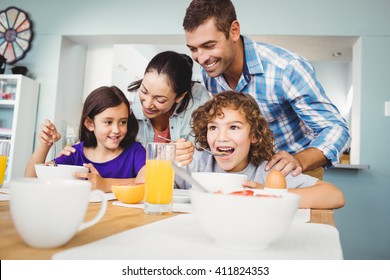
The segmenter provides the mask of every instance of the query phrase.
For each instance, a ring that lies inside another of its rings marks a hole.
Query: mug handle
[[[100,190],[93,190],[90,195],[90,197],[95,196],[95,195],[101,197],[102,201],[102,203],[99,211],[96,216],[92,219],[86,222],[83,222],[80,226],[78,230],[79,233],[81,231],[92,226],[101,220],[105,213],[107,208],[107,200],[104,192]]]

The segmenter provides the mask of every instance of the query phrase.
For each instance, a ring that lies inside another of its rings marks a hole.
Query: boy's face
[[[222,112],[224,114],[223,118],[217,117],[208,124],[207,136],[207,140],[212,152],[224,152],[229,155],[215,157],[218,164],[225,172],[240,172],[249,164],[248,156],[251,144],[255,143],[255,139],[250,133],[250,126],[245,117],[239,110],[235,110],[228,108],[224,108]]]
[[[191,52],[193,59],[202,66],[210,77],[216,77],[225,73],[232,65],[236,54],[235,51],[234,42],[231,36],[227,39],[224,33],[217,30],[213,19],[210,19],[191,32],[186,31],[185,33],[187,45]]]

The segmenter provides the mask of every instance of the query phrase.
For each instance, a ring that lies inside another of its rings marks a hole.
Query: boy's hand
[[[243,187],[251,188],[262,189],[264,188],[264,184],[259,183],[254,181],[244,180],[242,184]]]

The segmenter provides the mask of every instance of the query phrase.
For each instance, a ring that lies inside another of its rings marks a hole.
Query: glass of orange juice
[[[172,205],[174,181],[174,171],[171,163],[175,158],[176,149],[175,144],[167,143],[160,143],[152,142],[146,144],[146,172],[145,189],[144,208],[144,212],[148,214],[167,214],[172,212]]]
[[[0,141],[0,187],[2,187],[4,183],[6,173],[6,169],[9,151],[10,143],[8,142]]]

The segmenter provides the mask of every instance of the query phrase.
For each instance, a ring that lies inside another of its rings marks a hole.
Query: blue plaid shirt
[[[292,154],[311,147],[321,150],[332,165],[338,163],[340,154],[349,145],[350,133],[345,120],[340,114],[338,110],[325,94],[324,90],[316,78],[313,66],[304,58],[294,53],[279,47],[267,44],[255,42],[248,37],[242,36],[245,54],[244,69],[236,88],[231,89],[222,75],[212,79],[202,68],[202,74],[205,86],[213,94],[227,90],[233,90],[249,94],[256,99],[263,115],[268,121],[271,129],[274,133],[276,150],[284,150]]]

